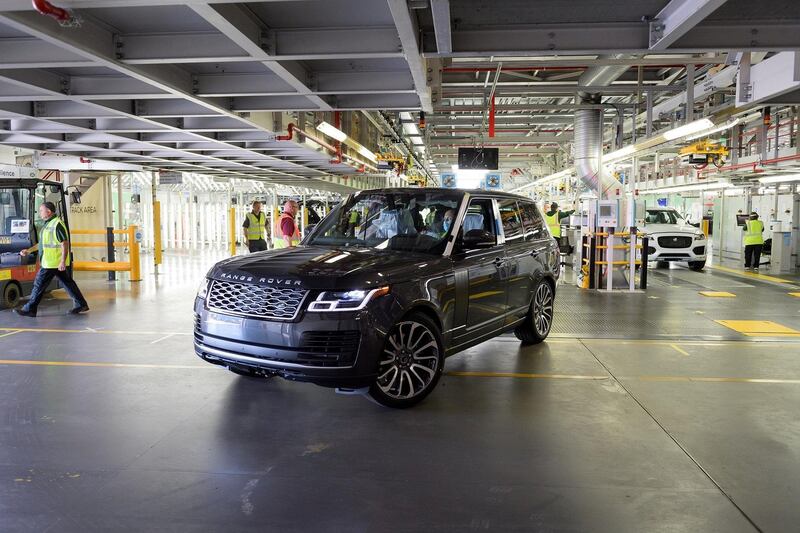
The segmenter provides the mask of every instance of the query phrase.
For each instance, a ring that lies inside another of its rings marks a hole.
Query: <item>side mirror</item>
[[[81,192],[76,190],[77,191],[72,191],[70,194],[71,202],[74,204],[80,204],[81,202],[81,196],[82,196]]]
[[[496,237],[491,233],[483,229],[472,229],[463,234],[461,240],[463,249],[468,250],[494,247],[496,243]]]
[[[7,192],[3,192],[1,193],[0,194],[0,205],[12,205],[12,197],[11,193]]]

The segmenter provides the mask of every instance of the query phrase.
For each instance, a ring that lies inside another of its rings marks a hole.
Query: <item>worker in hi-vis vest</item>
[[[560,211],[557,202],[552,202],[549,209],[545,214],[545,221],[556,241],[560,243],[561,231],[561,220],[568,217],[575,212],[574,210],[566,211]]]
[[[266,214],[261,210],[262,204],[258,201],[252,202],[252,211],[247,214],[242,225],[247,245],[250,252],[264,251],[268,249],[267,242],[269,235],[265,236],[265,231],[268,227]]]
[[[745,222],[744,231],[745,259],[745,270],[750,270],[751,268],[755,271],[759,271],[760,257],[762,252],[764,241],[763,235],[764,227],[763,223],[759,219],[757,212],[751,212],[749,219]]]
[[[21,316],[36,317],[38,306],[45,291],[54,277],[58,278],[66,292],[72,299],[74,304],[69,314],[78,314],[89,310],[88,305],[80,290],[70,274],[69,268],[70,262],[70,248],[69,237],[66,226],[60,218],[55,214],[56,208],[52,202],[44,202],[39,207],[39,214],[44,222],[39,232],[39,243],[31,247],[20,251],[20,255],[25,256],[36,250],[40,250],[40,268],[35,278],[31,296],[24,307],[14,310]]]
[[[295,219],[299,210],[298,202],[291,200],[287,200],[284,205],[283,212],[276,223],[273,242],[275,248],[284,248],[296,246],[300,241],[300,233]]]

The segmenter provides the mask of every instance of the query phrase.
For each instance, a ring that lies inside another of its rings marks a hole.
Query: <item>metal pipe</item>
[[[46,0],[32,0],[32,5],[36,11],[43,15],[52,17],[61,23],[67,22],[72,18],[69,12],[62,8],[55,6]]]
[[[591,190],[597,191],[599,199],[608,198],[612,189],[618,188],[621,184],[614,178],[606,174],[601,164],[602,144],[602,129],[604,114],[601,109],[579,109],[575,111],[574,132],[575,166],[578,178]],[[624,74],[630,67],[626,65],[610,65],[587,69],[580,78],[578,82],[578,86],[604,86],[610,84]],[[579,104],[598,104],[601,100],[601,94],[591,94],[582,91],[578,92]],[[600,59],[625,59],[634,57],[626,54],[614,54]]]

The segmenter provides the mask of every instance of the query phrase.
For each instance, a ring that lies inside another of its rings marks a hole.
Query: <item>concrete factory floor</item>
[[[192,349],[192,301],[197,284],[213,258],[205,256],[170,256],[157,283],[152,276],[137,286],[94,278],[81,281],[93,310],[85,317],[64,316],[71,303],[59,291],[34,321],[0,311],[0,531],[420,531],[507,530],[522,531],[789,531],[800,523],[800,304],[795,283],[716,269],[697,274],[681,267],[652,271],[646,294],[603,294],[582,292],[566,284],[559,289],[553,335],[544,345],[524,347],[507,335],[451,358],[437,390],[417,408],[403,411],[384,409],[361,397],[337,396],[331,390],[276,379],[258,382],[199,361]],[[729,292],[733,297],[703,296],[700,291]]]

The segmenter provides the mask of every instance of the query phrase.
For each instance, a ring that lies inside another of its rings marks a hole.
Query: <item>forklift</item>
[[[56,212],[69,230],[67,207],[64,188],[61,183],[33,177],[4,177],[0,174],[0,309],[17,307],[22,297],[29,295],[33,286],[33,282],[40,267],[37,251],[25,257],[20,256],[19,252],[38,243],[39,233],[43,223],[38,214],[38,206],[45,201],[53,202],[56,207]],[[47,291],[59,289],[59,283],[54,278]],[[78,192],[75,199],[79,202]]]

